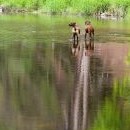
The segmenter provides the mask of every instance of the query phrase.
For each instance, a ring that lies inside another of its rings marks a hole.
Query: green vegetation
[[[83,14],[90,15],[97,14],[101,12],[107,12],[111,14],[118,15],[125,15],[129,12],[130,8],[130,1],[128,0],[19,0],[21,1],[15,0],[0,0],[0,4],[4,6],[4,7],[13,8],[13,9],[15,8],[24,9],[39,10],[43,12],[56,13],[66,13]]]
[[[94,122],[94,125],[92,126],[92,130],[120,130],[124,129],[125,130],[129,130],[130,128],[130,126],[128,125],[130,121],[130,110],[129,112],[130,106],[130,87],[129,89],[130,83],[130,79],[129,77],[125,77],[122,81],[116,80],[114,81],[113,90],[113,96],[108,98],[107,96],[102,106],[100,106],[100,108],[97,114],[97,116]]]
[[[20,15],[16,16],[10,15],[5,16],[3,15],[0,19],[1,28],[0,37],[0,72],[1,70],[0,79],[0,109],[5,110],[6,104],[4,107],[3,105],[6,100],[6,95],[5,93],[11,91],[11,93],[7,95],[10,97],[7,104],[9,108],[13,113],[9,111],[11,117],[10,118],[14,121],[7,121],[6,115],[8,116],[5,111],[5,118],[0,121],[0,130],[14,130],[19,129],[29,123],[22,118],[28,118],[34,121],[35,127],[31,128],[31,130],[37,129],[45,129],[50,130],[54,129],[57,119],[60,125],[59,119],[62,114],[61,106],[60,102],[64,102],[64,97],[69,97],[68,89],[72,87],[73,79],[68,86],[57,85],[57,80],[61,85],[62,81],[58,81],[59,70],[57,66],[63,64],[62,67],[66,70],[62,72],[66,78],[67,82],[74,78],[69,77],[75,75],[69,71],[71,66],[71,59],[69,51],[67,45],[63,48],[58,45],[50,46],[52,42],[51,37],[55,40],[54,34],[56,29],[57,29],[56,33],[61,35],[61,30],[57,27],[62,26],[63,28],[64,21],[58,17],[58,18],[53,19],[49,15],[48,17],[38,16],[39,17],[33,16]],[[19,126],[16,125],[17,120],[20,117]],[[15,120],[12,119],[15,115],[19,117]],[[4,84],[7,78],[9,84]],[[51,34],[50,38],[48,34]],[[61,39],[58,37],[59,41]]]

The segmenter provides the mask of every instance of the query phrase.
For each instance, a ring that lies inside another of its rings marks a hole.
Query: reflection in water
[[[76,42],[74,41],[71,46],[71,51],[74,56],[77,56],[78,55],[80,50],[80,46],[79,41]]]
[[[85,55],[92,55],[92,54],[94,50],[94,39],[88,39],[90,40],[85,40],[85,46],[86,52],[85,50]]]
[[[77,77],[75,82],[74,84],[75,90],[73,99],[74,99],[73,113],[72,118],[73,116],[73,128],[70,129],[77,130],[85,130],[87,126],[87,121],[88,105],[88,94],[89,90],[90,70],[90,55],[92,55],[94,48],[94,41],[90,40],[89,40],[87,44],[86,40],[83,48],[83,45],[79,45],[81,46],[81,50],[78,55],[77,62],[78,63],[77,66],[78,70],[77,68],[76,77]]]
[[[69,36],[68,28],[62,28],[67,25],[67,21],[63,18],[63,19],[55,17],[23,16],[2,16],[0,21],[1,25],[0,46],[0,129],[3,130],[130,130],[130,87],[130,71],[129,66],[126,65],[125,59],[128,59],[127,63],[130,62],[127,56],[129,49],[127,42],[126,44],[127,39],[123,39],[125,43],[120,43],[112,42],[110,41],[115,41],[115,36],[118,40],[121,38],[115,35],[114,36],[102,35],[107,30],[111,33],[113,31],[105,21],[101,23],[101,27],[105,28],[106,30],[98,29],[96,39],[95,41],[92,40],[82,41],[82,39],[77,43],[73,43],[71,47],[71,54],[70,51],[70,47],[67,40]],[[105,42],[100,44],[97,40],[102,41],[107,41]],[[127,25],[122,24],[123,30]],[[116,32],[120,31],[117,28]],[[108,38],[110,42],[107,42]],[[19,29],[22,31],[17,31]],[[125,34],[127,33],[125,29]],[[115,23],[119,27],[117,23]]]

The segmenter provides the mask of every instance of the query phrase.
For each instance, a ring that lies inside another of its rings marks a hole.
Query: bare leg
[[[75,44],[75,33],[73,33],[73,38]]]
[[[76,35],[77,37],[77,43],[78,41],[78,35]]]
[[[86,32],[85,35],[85,39],[86,41],[87,34]]]
[[[89,38],[91,39],[91,31],[89,34]]]
[[[93,40],[94,38],[94,32],[92,33],[93,35]]]

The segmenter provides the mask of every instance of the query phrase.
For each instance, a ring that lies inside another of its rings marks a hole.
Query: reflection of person
[[[79,39],[80,29],[77,25],[76,22],[73,22],[68,25],[71,27],[72,27],[72,32],[74,41],[75,43],[76,38],[78,42]]]
[[[85,41],[87,37],[87,34],[89,34],[89,38],[91,39],[93,35],[94,38],[94,29],[90,21],[85,21]]]
[[[91,39],[87,40],[89,41],[85,40],[85,55],[92,55],[92,54],[94,50],[94,40]]]
[[[80,46],[78,42],[77,43],[73,42],[71,47],[71,51],[74,56],[77,56],[79,52],[80,48]]]

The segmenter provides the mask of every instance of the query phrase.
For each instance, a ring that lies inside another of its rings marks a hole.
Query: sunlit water
[[[129,51],[130,33],[130,26],[127,20],[119,20],[115,21],[111,20],[90,19],[95,28],[95,36],[94,40],[84,42],[84,21],[88,18],[84,17],[51,16],[15,15],[6,16],[1,14],[0,19],[1,30],[0,28],[0,129],[3,130],[130,130],[130,55]],[[74,45],[71,38],[71,31],[68,25],[68,23],[76,20],[81,28],[81,36],[78,45]]]

